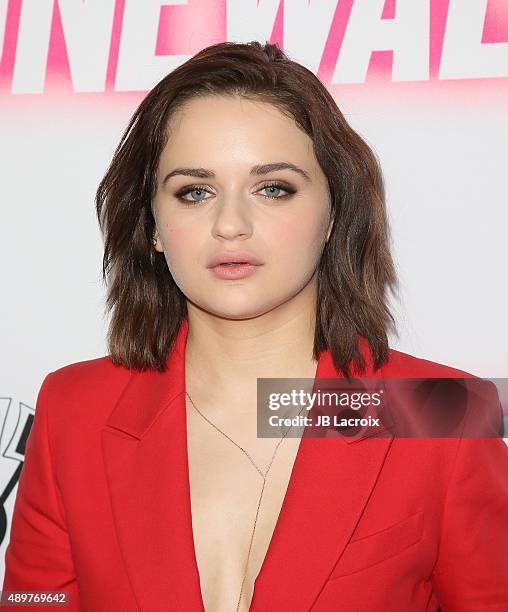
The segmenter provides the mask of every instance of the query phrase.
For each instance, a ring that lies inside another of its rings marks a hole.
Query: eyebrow
[[[286,170],[291,170],[303,177],[306,181],[311,182],[310,175],[303,169],[290,162],[272,162],[274,163],[259,164],[252,167],[250,171],[250,175],[257,176],[264,175],[275,171]],[[215,178],[215,173],[211,170],[203,168],[193,168],[183,167],[181,168],[177,168],[166,175],[162,182],[163,186],[172,177],[178,175],[191,176],[201,178]]]

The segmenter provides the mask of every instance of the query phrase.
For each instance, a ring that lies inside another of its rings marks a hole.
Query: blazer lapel
[[[165,372],[134,372],[122,395],[110,414],[102,433],[104,463],[119,545],[138,606],[143,612],[172,609],[191,612],[204,611],[193,539],[188,466],[185,395],[185,351],[188,323],[185,319],[181,326]],[[347,545],[379,475],[393,438],[389,437],[370,440],[360,437],[349,439],[344,437],[312,438],[303,434],[282,506],[261,570],[256,578],[250,610],[260,612],[270,609],[286,609],[289,598],[294,612],[309,610],[322,589],[336,562]],[[318,362],[316,379],[340,377],[334,367],[329,351],[323,351]],[[364,377],[378,378],[381,373],[374,373],[366,343],[359,339],[368,367]]]
[[[382,427],[383,437],[372,438],[372,432],[359,435],[355,438],[327,434],[327,437],[309,437],[306,430],[302,437],[278,520],[263,563],[256,580],[250,609],[256,612],[287,609],[289,599],[294,612],[308,612],[316,600],[353,533],[381,471],[393,439],[387,428]],[[319,359],[313,390],[324,387],[317,380],[344,378],[336,370],[329,351],[323,351]],[[368,346],[363,337],[358,338],[367,367],[363,378],[382,378],[381,370],[374,372]]]
[[[151,371],[135,372],[109,417],[102,432],[103,454],[117,536],[126,568],[139,608],[144,612],[172,609],[186,611],[204,610],[195,555],[192,530],[186,437],[184,358],[183,349],[187,334],[187,322],[181,326],[174,348],[169,355],[166,372],[162,373]]]

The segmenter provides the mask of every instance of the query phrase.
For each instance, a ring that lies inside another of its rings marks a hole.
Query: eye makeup
[[[266,189],[278,189],[287,193],[282,196],[263,195],[264,198],[270,200],[283,200],[292,196],[297,191],[288,184],[282,181],[275,180],[273,181],[269,181],[262,185],[258,190],[259,191]],[[175,197],[186,204],[193,205],[197,204],[209,198],[204,198],[197,200],[190,200],[183,197],[195,191],[209,193],[213,193],[209,186],[201,184],[197,184],[195,185],[188,185],[179,190],[175,193]]]

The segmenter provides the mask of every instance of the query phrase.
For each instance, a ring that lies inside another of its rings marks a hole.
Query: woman
[[[257,379],[381,377],[471,377],[467,373],[389,349],[387,335],[394,322],[386,303],[386,291],[397,286],[390,250],[381,171],[371,150],[346,122],[329,93],[313,73],[287,58],[275,45],[248,44],[224,43],[206,48],[166,77],[148,94],[132,118],[97,192],[97,213],[105,236],[104,277],[111,277],[106,304],[112,312],[108,356],[69,365],[49,374],[42,383],[15,504],[3,590],[68,591],[70,610],[93,611],[319,611],[508,610],[508,450],[500,439],[398,439],[391,437],[312,439],[303,436],[257,437]]]

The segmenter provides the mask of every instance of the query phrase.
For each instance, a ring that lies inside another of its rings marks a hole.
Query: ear
[[[159,252],[163,252],[163,248],[161,240],[157,230],[155,230],[152,243],[154,247],[155,250]]]

